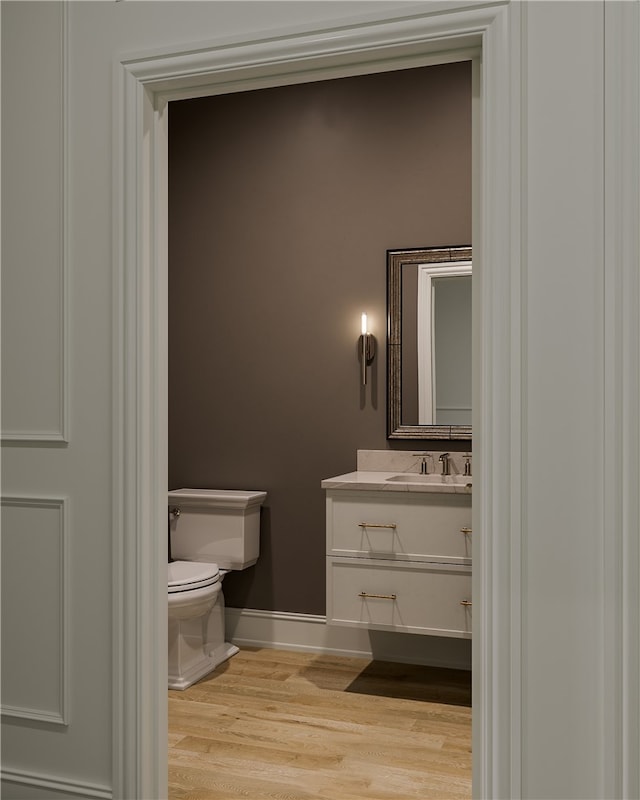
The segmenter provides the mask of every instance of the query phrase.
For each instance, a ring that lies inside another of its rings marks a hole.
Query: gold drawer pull
[[[460,532],[466,535],[469,534],[469,536],[472,532],[472,528],[468,527],[462,527],[461,529],[460,527]]]
[[[364,528],[379,528],[396,529],[397,525],[395,523],[385,524],[374,523],[366,522],[358,523],[358,526]]]
[[[396,594],[385,595],[379,594],[370,594],[365,592],[361,592],[358,596],[362,598],[372,598],[385,599],[396,600],[397,596]]]
[[[462,600],[460,603],[461,605],[466,606],[472,606],[472,601],[466,600]]]

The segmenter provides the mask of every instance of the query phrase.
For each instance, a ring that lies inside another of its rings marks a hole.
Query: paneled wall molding
[[[49,662],[46,655],[41,658],[42,669],[51,670],[55,665],[58,675],[58,679],[56,688],[57,708],[53,710],[27,706],[17,703],[11,703],[11,686],[6,685],[6,669],[3,675],[3,685],[1,715],[5,720],[9,718],[34,721],[56,725],[67,726],[70,722],[69,697],[70,671],[70,624],[69,547],[68,498],[45,497],[7,496],[0,499],[0,505],[5,508],[50,510],[56,512],[58,537],[57,545],[58,555],[57,562],[48,563],[47,568],[53,571],[58,583],[60,596],[57,611],[59,631],[60,651],[58,663],[54,665]],[[29,625],[29,618],[24,617],[25,635],[32,638],[35,634],[33,626]],[[7,533],[5,529],[2,536],[6,539]],[[40,600],[47,600],[43,593]],[[5,554],[3,545],[3,559]]]
[[[63,713],[53,713],[43,710],[31,709],[27,707],[15,706],[3,703],[0,709],[2,718],[23,719],[43,723],[57,725],[68,725],[68,720]]]
[[[114,796],[109,787],[102,785],[69,780],[59,776],[8,768],[3,768],[0,774],[3,796],[10,797],[9,788],[11,784],[23,787],[34,793],[29,796],[37,798],[70,796],[76,798],[86,798],[86,800],[111,800]]]
[[[38,444],[51,446],[56,445],[65,446],[69,441],[69,312],[70,304],[68,231],[69,165],[68,150],[69,146],[68,35],[68,3],[63,1],[60,5],[60,103],[61,115],[59,132],[61,145],[59,155],[59,192],[57,229],[61,232],[59,252],[51,254],[58,264],[58,294],[50,302],[58,304],[59,330],[50,334],[58,340],[58,362],[56,366],[59,378],[59,391],[49,392],[49,387],[43,386],[41,395],[55,401],[57,408],[51,415],[57,417],[56,425],[41,425],[39,419],[34,419],[28,428],[20,426],[13,427],[6,404],[2,415],[2,429],[0,433],[0,441],[17,446],[22,445],[33,446]],[[25,393],[17,380],[16,381],[17,392]]]
[[[327,625],[325,616],[252,609],[239,609],[227,607],[225,611],[227,638],[233,643],[241,647],[262,647],[313,653],[346,656],[448,668],[469,670],[471,666],[469,641],[364,630],[351,627]]]
[[[474,488],[474,528],[482,533],[474,539],[475,627],[474,794],[484,797],[519,797],[519,648],[518,567],[520,459],[513,433],[519,421],[519,351],[518,324],[520,125],[518,85],[518,5],[486,3],[469,6],[435,5],[413,15],[282,34],[269,39],[226,41],[122,58],[115,64],[114,197],[115,307],[114,530],[114,654],[114,794],[121,798],[166,797],[166,586],[163,579],[166,555],[157,536],[166,518],[167,360],[167,124],[168,100],[480,57],[484,67],[475,67],[474,265],[480,314],[474,426],[474,460],[480,467]]]

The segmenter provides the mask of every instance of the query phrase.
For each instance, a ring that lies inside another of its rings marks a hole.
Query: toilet
[[[225,641],[225,619],[222,580],[229,571],[246,569],[256,563],[259,554],[260,510],[267,492],[234,490],[180,489],[168,492],[170,552],[172,560],[168,562],[168,685],[170,689],[184,690],[239,651],[237,647]]]

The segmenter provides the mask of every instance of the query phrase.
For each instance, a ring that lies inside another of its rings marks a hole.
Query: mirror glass
[[[388,281],[388,437],[406,439],[471,439],[471,272],[471,247],[464,246],[388,251],[387,258]]]

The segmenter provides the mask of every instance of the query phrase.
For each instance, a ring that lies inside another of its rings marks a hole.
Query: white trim
[[[59,425],[58,430],[48,431],[27,430],[9,431],[3,429],[0,433],[0,441],[15,444],[67,445],[69,441],[69,363],[69,309],[70,305],[69,272],[69,183],[69,114],[68,17],[68,2],[62,2],[60,38],[61,44],[61,124],[60,183],[59,222],[58,227],[61,232],[61,239],[59,253],[59,294],[58,298],[60,319],[59,341],[60,357]]]
[[[638,51],[640,36],[640,6],[636,3],[605,4],[604,125],[604,297],[605,397],[603,441],[604,523],[606,531],[604,554],[604,622],[603,672],[607,693],[601,744],[604,755],[604,789],[608,797],[633,798],[640,796],[640,767],[637,756],[640,746],[638,722],[640,715],[640,631],[638,627],[640,556],[638,533],[640,522],[638,487],[640,483],[640,276],[640,240],[637,228],[640,211],[640,62]]]
[[[62,430],[58,432],[20,431],[4,432],[0,435],[0,440],[4,443],[19,444],[23,443],[28,445],[41,444],[44,446],[55,444],[64,445],[68,444],[68,439]]]
[[[167,793],[167,632],[166,551],[156,533],[166,527],[168,401],[166,251],[166,115],[152,108],[151,97],[131,73],[116,64],[114,108],[114,193],[117,211],[114,218],[114,443],[114,685],[113,767],[115,796],[121,798],[164,797]]]
[[[120,62],[137,80],[158,95],[166,94],[172,99],[240,91],[261,86],[287,84],[333,77],[444,63],[476,55],[483,35],[491,27],[505,2],[480,4],[474,8],[449,5],[436,11],[429,10],[398,18],[382,18],[363,24],[345,24],[329,28],[273,34],[268,38],[239,39],[233,38],[193,45],[187,49],[123,57]]]
[[[70,241],[69,224],[70,216],[69,209],[70,201],[69,114],[69,82],[70,78],[69,59],[69,4],[66,0],[62,4],[62,131],[61,178],[62,192],[60,229],[62,233],[61,250],[60,258],[62,267],[61,286],[61,356],[62,360],[61,397],[61,442],[68,443],[70,439],[70,339]]]
[[[59,671],[59,692],[60,702],[58,711],[52,711],[4,704],[0,705],[0,716],[8,718],[23,719],[57,725],[66,726],[70,724],[69,692],[70,678],[69,674],[70,656],[70,622],[69,551],[68,498],[59,497],[5,496],[0,499],[0,507],[7,506],[26,508],[45,508],[58,510],[60,535],[58,568],[59,572],[60,598],[59,613],[61,633],[61,647],[58,667]]]
[[[68,726],[69,722],[62,713],[33,709],[26,707],[9,705],[3,703],[0,709],[1,716],[4,718],[23,719],[47,724],[56,725]]]
[[[473,431],[474,471],[473,528],[481,533],[473,539],[473,593],[474,615],[473,660],[473,795],[480,798],[521,798],[521,584],[520,543],[523,527],[521,503],[522,470],[521,383],[523,372],[521,276],[521,173],[523,154],[522,109],[526,106],[520,72],[520,29],[523,4],[513,3],[506,9],[500,9],[484,35],[482,64],[474,71],[473,124],[481,129],[474,132],[473,233],[472,237],[474,274],[472,296],[474,324],[473,381]]]
[[[4,783],[16,784],[29,787],[36,790],[42,790],[98,800],[111,800],[114,796],[109,787],[102,785],[68,780],[56,776],[14,769],[3,769],[0,773],[0,780]],[[8,794],[3,789],[3,795]]]
[[[115,66],[114,155],[114,330],[114,793],[122,799],[166,796],[166,743],[161,720],[166,719],[166,588],[160,579],[165,553],[158,535],[166,513],[166,319],[161,318],[166,308],[166,99],[219,93],[349,74],[377,72],[452,59],[451,49],[483,47],[482,90],[474,99],[475,122],[474,227],[475,308],[480,310],[474,409],[474,459],[478,465],[474,496],[474,551],[474,600],[477,631],[474,640],[474,793],[481,797],[519,796],[519,716],[519,685],[512,669],[519,670],[518,566],[512,577],[510,554],[516,553],[519,534],[520,463],[516,427],[519,422],[519,319],[518,273],[519,269],[519,99],[511,81],[518,78],[517,49],[511,49],[513,19],[520,19],[513,6],[492,4],[470,8],[457,6],[400,19],[278,37],[120,60]]]
[[[372,631],[351,627],[327,625],[325,616],[228,607],[224,610],[227,639],[239,647],[260,647],[323,654],[327,654],[467,670],[471,669],[470,648],[464,639],[448,639],[443,637]]]

